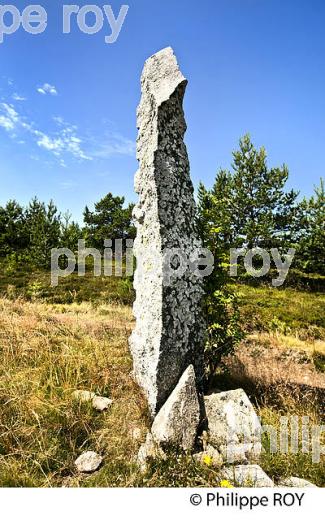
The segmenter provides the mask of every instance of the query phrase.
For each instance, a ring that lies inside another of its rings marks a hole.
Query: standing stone
[[[137,115],[138,128],[137,153],[139,168],[135,177],[135,190],[140,196],[134,211],[137,233],[134,248],[137,264],[134,280],[136,299],[133,310],[136,321],[135,328],[130,339],[130,346],[133,357],[135,378],[146,394],[152,415],[157,413],[173,390],[187,367],[193,363],[199,387],[203,376],[203,356],[204,322],[201,309],[202,290],[202,278],[188,268],[182,275],[178,274],[182,265],[169,251],[179,250],[187,261],[194,258],[201,246],[195,223],[195,206],[187,152],[183,139],[186,129],[182,104],[187,81],[180,71],[172,49],[166,48],[149,58],[145,64],[141,80],[142,96]],[[166,277],[166,267],[170,262],[175,270],[171,278]]]

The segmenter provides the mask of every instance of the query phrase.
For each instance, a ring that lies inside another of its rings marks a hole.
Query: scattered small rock
[[[112,400],[106,397],[99,396],[95,396],[92,400],[92,402],[93,408],[99,411],[103,411],[107,409],[113,402]]]
[[[92,392],[85,390],[77,390],[72,393],[74,399],[78,400],[80,402],[92,402],[92,404],[93,408],[99,411],[103,411],[107,409],[113,402],[112,400],[106,397],[96,395],[94,392]]]
[[[219,450],[222,456],[224,461],[230,463],[237,463],[237,464],[257,461],[259,459],[262,449],[262,444],[258,442],[252,443],[247,443],[243,442],[238,444],[230,442],[228,445],[220,445]]]
[[[102,463],[103,459],[103,457],[93,451],[87,451],[82,454],[76,459],[75,464],[79,472],[90,473],[91,473],[97,470]]]
[[[193,365],[190,365],[185,371],[181,377],[177,385],[165,403],[158,413],[153,423],[151,431],[154,441],[162,446],[170,446],[179,447],[186,451],[192,450],[195,442],[200,418],[200,409],[196,386],[196,380]]]
[[[231,481],[236,486],[245,487],[250,486],[258,488],[261,487],[275,487],[273,482],[262,469],[259,465],[240,465],[238,466],[228,467],[223,469],[221,475],[221,479],[225,479]]]
[[[299,488],[308,487],[317,487],[316,485],[307,480],[292,476],[291,477],[285,478],[280,480],[278,486],[281,487],[295,487]]]

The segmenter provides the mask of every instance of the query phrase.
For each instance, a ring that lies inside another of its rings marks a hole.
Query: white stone
[[[200,407],[197,392],[194,368],[191,364],[185,371],[172,393],[158,413],[154,421],[151,429],[154,440],[161,446],[168,446],[181,447],[184,451],[189,451],[193,449],[200,419]]]
[[[77,390],[72,393],[73,398],[81,402],[92,402],[92,407],[98,411],[103,411],[107,409],[113,402],[112,400],[106,397],[96,395],[95,393],[90,391],[84,390]]]
[[[110,407],[113,402],[112,400],[106,397],[99,396],[95,396],[92,400],[92,402],[93,408],[99,411],[103,411]]]
[[[146,60],[141,80],[142,95],[137,115],[139,132],[137,142],[137,156],[140,166],[135,176],[135,190],[140,196],[133,213],[136,222],[137,234],[134,244],[134,253],[137,259],[137,266],[134,278],[136,297],[133,310],[136,321],[135,328],[130,339],[130,347],[133,358],[133,372],[136,379],[146,395],[152,416],[156,415],[177,384],[183,372],[191,363],[194,367],[200,389],[203,377],[203,365],[204,323],[201,304],[203,293],[203,279],[188,268],[180,277],[179,271],[175,271],[170,279],[166,276],[169,251],[179,249],[186,261],[202,246],[196,230],[195,205],[186,147],[183,140],[186,127],[182,104],[187,83],[178,66],[173,50],[169,46]]]
[[[220,451],[225,461],[231,463],[236,462],[253,461],[259,458],[262,449],[261,440],[261,424],[254,409],[245,392],[241,389],[231,391],[216,393],[204,397],[206,414],[208,421],[208,426],[209,442]]]
[[[225,479],[231,481],[235,486],[246,487],[275,487],[273,482],[262,469],[259,465],[240,465],[238,466],[232,466],[222,469],[221,479]]]
[[[291,477],[285,478],[280,480],[278,486],[281,487],[295,487],[299,488],[308,487],[317,487],[316,485],[307,480],[292,476]]]
[[[258,460],[262,451],[262,444],[259,442],[247,443],[243,442],[237,444],[234,442],[227,445],[220,445],[218,448],[222,456],[224,461],[230,463],[244,463],[249,461],[253,462]]]
[[[93,451],[87,451],[82,454],[76,459],[75,464],[79,472],[91,473],[97,470],[101,464],[104,458],[100,456],[100,455]]]

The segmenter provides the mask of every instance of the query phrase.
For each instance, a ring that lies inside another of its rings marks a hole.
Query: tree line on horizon
[[[293,267],[303,272],[325,275],[325,191],[323,178],[310,198],[298,199],[299,193],[293,190],[286,191],[285,187],[289,174],[287,166],[268,168],[266,150],[262,147],[257,151],[248,134],[240,140],[238,150],[233,152],[232,170],[218,170],[212,189],[207,189],[201,182],[198,192],[197,224],[204,243],[214,254],[216,261],[216,270],[224,272],[228,262],[230,248],[249,248],[260,247],[265,249],[276,248],[284,255],[289,248],[296,248]],[[83,214],[84,226],[72,221],[70,213],[60,213],[52,200],[47,204],[35,198],[25,208],[13,199],[0,209],[0,257],[11,265],[27,265],[37,268],[49,269],[52,248],[65,247],[75,251],[79,238],[85,238],[87,246],[103,249],[104,239],[135,238],[135,229],[132,218],[133,203],[125,206],[125,198],[108,193],[91,210],[86,206]]]
[[[102,249],[105,238],[133,238],[135,234],[135,229],[132,222],[132,215],[133,203],[124,208],[125,198],[108,193],[99,202],[95,203],[93,212],[86,206],[83,215],[84,223],[83,227],[71,219],[72,215],[68,212],[61,214],[52,200],[47,204],[38,200],[35,196],[25,208],[14,200],[10,200],[4,207],[0,207],[0,258],[4,259],[12,266],[26,265],[42,269],[48,269],[51,264],[51,249],[64,247],[74,251],[78,250],[78,239],[85,239],[87,246]]]

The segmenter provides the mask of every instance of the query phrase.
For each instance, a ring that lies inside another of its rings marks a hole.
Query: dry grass
[[[237,349],[234,355],[224,359],[224,370],[218,377],[216,382],[219,387],[232,388],[243,387],[254,403],[263,424],[275,427],[279,439],[281,430],[281,417],[297,416],[300,425],[302,416],[308,417],[310,427],[324,423],[325,374],[316,370],[314,359],[315,352],[324,355],[324,341],[310,340],[303,342],[298,338],[277,333],[255,333],[248,336]],[[325,486],[325,456],[321,457],[320,462],[313,462],[311,448],[309,453],[303,453],[301,443],[298,453],[294,453],[290,448],[288,453],[270,453],[268,436],[265,434],[263,443],[265,450],[261,462],[263,469],[277,482],[281,477],[296,476],[310,480],[319,486]],[[291,442],[291,436],[289,432],[289,447]],[[325,435],[323,435],[322,445],[325,441]]]
[[[91,303],[54,304],[2,298],[0,302],[0,353],[2,362],[0,368],[0,486],[215,486],[218,476],[213,469],[199,467],[189,456],[170,454],[166,461],[153,463],[146,475],[139,475],[134,459],[147,430],[149,422],[145,400],[131,378],[131,361],[127,342],[132,326],[131,308],[127,305]],[[236,387],[243,386],[256,401],[260,414],[267,423],[278,424],[280,416],[290,413],[309,415],[314,423],[320,422],[320,412],[314,389],[324,390],[324,374],[316,371],[311,355],[315,351],[324,354],[324,342],[314,339],[261,332],[252,334],[238,349],[234,356],[226,360],[227,372],[226,380]],[[325,485],[324,464],[313,465],[309,456],[291,455],[266,456],[261,464],[275,479],[289,473],[312,479],[316,484]],[[77,403],[70,398],[74,389],[87,389],[112,398],[114,402],[111,408],[103,414],[94,411],[89,405]],[[94,449],[104,456],[104,466],[92,476],[79,476],[74,467],[74,459],[85,449]],[[292,391],[293,383],[302,392]]]
[[[280,333],[264,334],[255,334],[248,336],[251,338],[261,342],[263,345],[265,339],[270,339],[274,346],[283,349],[290,349],[298,351],[304,351],[310,354],[318,353],[321,354],[325,354],[325,341],[320,339],[315,339],[308,337],[301,339],[301,332],[295,335],[285,335]]]
[[[255,404],[260,407],[276,409],[282,415],[291,414],[316,416],[319,424],[324,420],[325,375],[316,368],[314,360],[315,352],[323,353],[323,345],[316,341],[305,344],[300,348],[299,340],[295,343],[293,338],[285,337],[279,334],[255,333],[247,337],[236,350],[235,354],[224,359],[224,368],[217,378],[216,385],[220,387],[233,388],[243,387],[254,400]]]
[[[235,355],[226,359],[225,363],[233,377],[240,381],[250,381],[255,387],[271,387],[276,384],[280,389],[284,385],[306,388],[325,389],[325,378],[324,374],[317,372],[313,360],[313,354],[317,352],[323,354],[325,350],[325,342],[316,340],[302,341],[297,338],[280,334],[256,333],[248,336],[237,349]]]
[[[131,361],[127,342],[132,326],[131,307],[119,305],[92,305],[88,303],[63,305],[0,299],[0,354],[3,360],[0,370],[0,486],[43,486],[89,487],[94,486],[210,486],[216,484],[218,476],[214,470],[202,467],[194,463],[191,457],[183,454],[171,453],[165,462],[153,462],[146,475],[140,474],[134,459],[145,437],[149,424],[145,400],[131,377]],[[101,414],[93,410],[90,405],[74,402],[71,396],[74,389],[87,389],[112,398],[114,403],[109,410]],[[73,462],[79,454],[88,449],[94,450],[104,455],[104,462],[100,470],[89,476],[77,474]]]
[[[132,324],[130,307],[115,305],[103,305],[94,310],[89,304],[51,305],[21,301],[11,302],[2,298],[0,302],[0,349],[2,362],[0,372],[0,485],[61,485],[67,476],[75,485],[79,485],[80,479],[74,472],[73,461],[83,449],[93,449],[101,452],[109,463],[113,460],[116,467],[130,462],[141,441],[133,439],[133,429],[140,428],[140,438],[146,429],[146,406],[143,398],[130,376],[131,365],[127,342]],[[72,401],[71,396],[74,389],[87,389],[112,398],[114,403],[108,413],[98,414],[87,405],[81,405]],[[112,471],[111,485],[127,485],[130,472],[128,467],[126,471]]]

